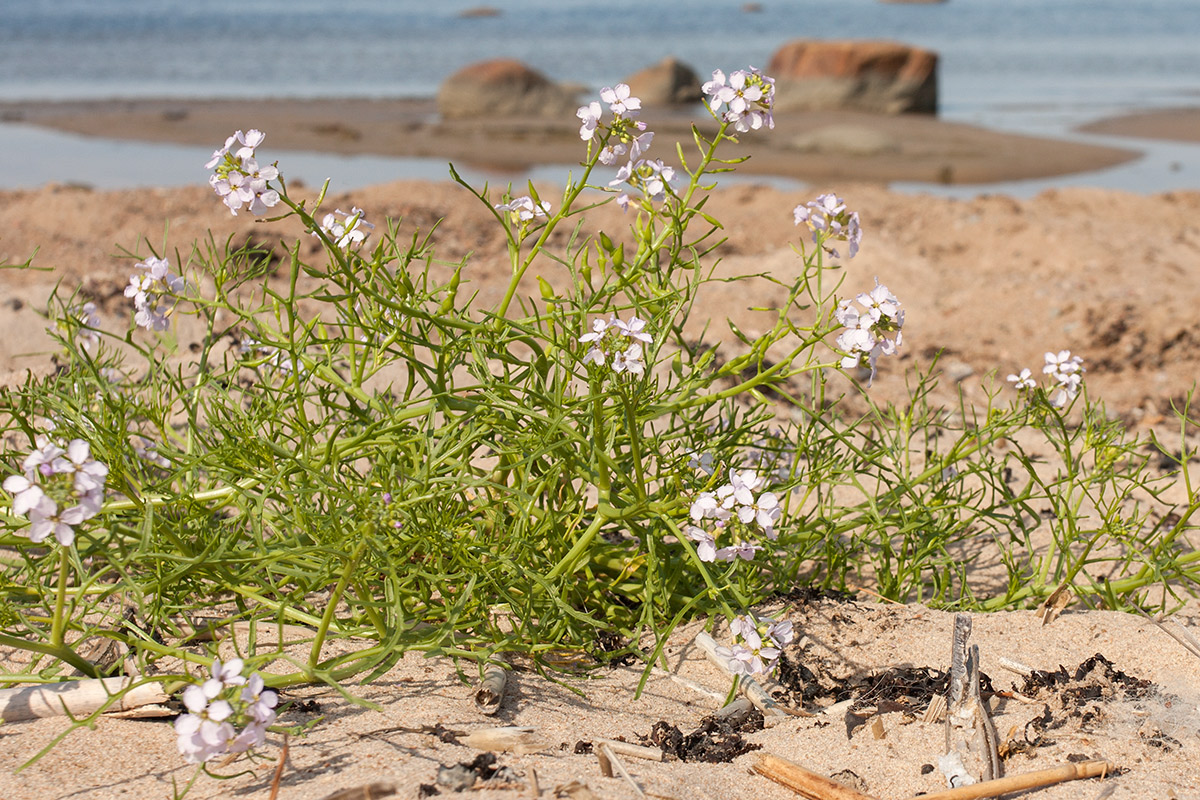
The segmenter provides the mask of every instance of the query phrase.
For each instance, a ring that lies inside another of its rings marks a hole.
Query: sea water
[[[758,12],[744,12],[742,0],[517,0],[493,3],[501,12],[492,17],[464,17],[461,12],[484,3],[467,0],[349,0],[337,3],[298,0],[194,0],[186,4],[153,0],[57,0],[51,4],[0,0],[0,101],[150,97],[199,98],[431,97],[444,77],[472,61],[501,57],[518,58],[557,80],[598,89],[672,54],[705,75],[717,68],[764,67],[777,47],[796,38],[898,40],[939,53],[940,117],[1014,132],[1066,136],[1078,125],[1112,114],[1200,103],[1200,2],[1189,0],[957,0],[932,4],[881,3],[876,0],[764,0]],[[30,167],[16,162],[1,130],[0,185],[14,185],[13,175]],[[1171,156],[1172,172],[1200,168],[1199,148],[1181,147]],[[427,169],[414,159],[416,173]]]

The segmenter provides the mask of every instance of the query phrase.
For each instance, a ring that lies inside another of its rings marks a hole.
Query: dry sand
[[[708,210],[727,225],[726,269],[790,274],[797,262],[790,209],[821,191],[835,190],[863,215],[864,249],[845,269],[848,290],[866,288],[877,275],[907,307],[904,356],[885,365],[872,393],[903,398],[903,372],[942,351],[946,401],[959,389],[970,400],[982,400],[994,369],[1001,375],[1040,365],[1043,350],[1067,348],[1085,357],[1089,390],[1134,427],[1169,429],[1168,408],[1193,386],[1200,357],[1200,192],[1148,196],[1096,190],[1054,190],[1025,201],[996,196],[957,200],[901,195],[842,174],[810,174],[812,192],[790,192],[750,185],[717,191]],[[319,688],[288,693],[285,700],[316,699],[317,710],[285,709],[280,722],[295,725],[324,716],[306,737],[293,740],[279,795],[284,800],[317,800],[339,790],[376,782],[394,783],[399,798],[418,798],[420,785],[434,783],[438,765],[472,760],[477,753],[420,731],[436,725],[463,732],[494,724],[531,725],[552,746],[545,753],[499,756],[525,782],[535,770],[546,798],[555,787],[579,780],[600,798],[632,798],[635,793],[619,779],[600,777],[595,756],[573,754],[576,743],[604,736],[635,740],[662,719],[688,732],[713,708],[709,700],[656,673],[641,700],[632,699],[638,667],[599,672],[593,679],[559,685],[526,670],[514,674],[515,691],[493,721],[477,714],[451,663],[409,655],[382,680],[353,690],[381,707],[368,711]],[[1072,609],[1046,628],[1025,611],[974,617],[983,670],[1000,690],[1022,681],[996,666],[1002,654],[1039,669],[1072,668],[1099,652],[1128,675],[1155,683],[1157,690],[1132,699],[1110,685],[1074,712],[1062,706],[1062,691],[1026,703],[1012,696],[994,701],[1000,738],[1038,740],[1035,718],[1047,707],[1051,716],[1038,747],[1008,758],[1008,772],[1024,772],[1083,757],[1112,759],[1123,771],[1103,782],[1068,784],[1028,795],[1037,798],[1200,798],[1195,770],[1200,663],[1153,625],[1135,616]],[[131,264],[113,257],[121,247],[146,254],[143,238],[158,244],[169,224],[169,250],[186,249],[203,232],[268,241],[300,233],[286,224],[270,228],[227,214],[205,187],[115,193],[52,185],[38,190],[0,193],[0,261],[23,261],[38,248],[35,263],[51,271],[3,272],[0,373],[47,368],[44,322],[37,314],[54,283],[81,288],[101,304],[105,325],[124,325],[130,309],[121,293]],[[74,733],[31,768],[13,773],[64,728],[59,720],[0,727],[0,799],[163,798],[192,774],[177,756],[169,721],[103,720],[94,730]],[[811,598],[792,602],[800,643],[789,652],[825,682],[852,680],[895,666],[947,668],[952,617],[948,612]],[[882,739],[865,724],[849,732],[845,715],[795,719],[746,737],[755,745],[828,774],[850,770],[879,798],[900,798],[941,788],[939,773],[922,770],[942,752],[943,729],[899,710],[882,713]],[[329,206],[361,205],[373,220],[402,217],[404,230],[444,219],[438,239],[444,258],[474,252],[468,277],[485,298],[494,295],[505,273],[504,244],[486,211],[462,189],[446,184],[400,182],[329,198]],[[749,773],[754,752],[726,764],[624,762],[647,794],[679,798],[789,798],[795,795]],[[144,135],[218,144],[234,126],[267,128],[269,146],[308,147],[321,140],[365,147],[387,123],[364,118],[358,135],[299,131],[213,113],[194,131]],[[690,643],[696,625],[675,635],[667,653],[672,670],[720,692],[726,684]],[[189,796],[267,798],[274,762],[225,783],[202,777]],[[700,313],[732,317],[751,333],[762,296],[712,296]],[[628,220],[611,206],[589,214],[588,228],[618,231]],[[443,797],[529,798],[525,784]],[[1023,177],[1020,160],[998,159],[997,177]],[[111,135],[105,115],[87,113],[72,118]],[[1194,629],[1200,608],[1194,601],[1176,619]],[[988,161],[991,138],[971,144]],[[265,755],[277,758],[281,740],[273,736]],[[946,163],[950,147],[921,169]],[[203,118],[190,106],[180,123]],[[856,176],[877,181],[895,176],[877,173]],[[903,141],[916,148],[924,133]],[[816,712],[828,698],[806,703]]]

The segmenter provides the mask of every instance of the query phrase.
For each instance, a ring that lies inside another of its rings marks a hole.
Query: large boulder
[[[829,110],[843,109],[891,114],[912,112],[937,113],[937,54],[926,50],[888,41],[839,41],[797,40],[784,45],[772,56],[767,73],[776,79],[775,106],[776,111]]]
[[[468,65],[444,80],[437,93],[437,108],[444,119],[462,119],[483,117],[572,117],[578,106],[576,90],[555,83],[541,73],[518,61],[510,59],[496,59]]]
[[[631,94],[641,99],[644,107],[656,107],[697,103],[703,98],[702,83],[698,74],[689,66],[672,57],[667,57],[658,63],[642,70],[626,78],[623,82],[630,86]]]

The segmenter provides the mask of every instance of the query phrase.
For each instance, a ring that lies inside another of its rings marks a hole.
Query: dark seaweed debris
[[[1062,666],[1056,671],[1034,670],[1020,690],[1023,695],[1036,696],[1041,689],[1060,690],[1064,705],[1072,701],[1077,705],[1092,699],[1098,699],[1117,690],[1129,698],[1144,698],[1157,691],[1150,681],[1134,678],[1115,668],[1114,663],[1098,653],[1080,664],[1072,673]]]
[[[724,720],[711,716],[703,718],[697,729],[685,735],[678,727],[661,720],[655,723],[646,739],[667,754],[686,762],[727,763],[748,752],[761,749],[761,745],[746,741],[741,734],[763,730],[763,717],[760,711],[755,710],[730,720]]]
[[[924,711],[935,696],[944,695],[948,687],[948,676],[946,672],[932,667],[895,667],[871,674],[840,680],[816,673],[798,660],[794,660],[785,653],[779,658],[778,679],[784,690],[775,692],[774,697],[778,702],[795,707],[830,704],[853,698],[853,710],[870,709],[874,712],[884,713],[894,711],[915,714]],[[993,682],[988,675],[980,674],[981,694],[986,698],[994,694]]]

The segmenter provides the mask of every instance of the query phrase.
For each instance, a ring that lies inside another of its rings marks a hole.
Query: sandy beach
[[[796,178],[812,189],[792,192],[753,183],[716,190],[706,210],[725,223],[724,269],[785,275],[797,264],[792,207],[832,190],[861,214],[864,236],[861,254],[843,265],[848,291],[867,289],[876,276],[900,298],[908,315],[901,358],[884,363],[872,393],[882,399],[905,399],[905,371],[940,358],[939,402],[983,404],[1011,372],[1040,367],[1044,351],[1067,349],[1085,358],[1087,391],[1132,429],[1179,438],[1171,407],[1184,401],[1200,372],[1200,190],[1147,196],[1094,189],[1051,190],[1025,201],[991,194],[965,200],[899,194],[883,187],[887,181],[982,182],[1057,175],[1121,163],[1137,152],[1004,134],[927,118],[818,114],[780,118],[774,136],[745,136],[745,174]],[[633,701],[640,665],[608,670],[565,687],[522,667],[497,718],[480,717],[450,661],[408,655],[377,683],[351,689],[383,709],[369,711],[315,686],[288,693],[281,721],[292,726],[323,717],[307,736],[291,740],[278,796],[284,800],[324,800],[390,796],[368,784],[391,785],[397,798],[438,797],[529,799],[535,772],[543,797],[637,798],[621,777],[603,777],[586,744],[603,737],[637,741],[663,720],[690,732],[717,703],[658,672],[641,699]],[[974,616],[985,671],[999,693],[991,701],[1011,774],[1094,757],[1114,762],[1117,775],[1020,795],[1034,800],[1200,798],[1194,765],[1200,742],[1200,663],[1147,619],[1075,605],[1048,627],[1031,610]],[[46,271],[5,271],[0,331],[0,383],[51,369],[41,309],[55,284],[98,302],[104,326],[126,326],[130,309],[123,292],[132,263],[114,256],[123,248],[145,254],[147,241],[183,251],[206,234],[275,245],[303,234],[291,221],[265,228],[246,214],[232,218],[207,187],[106,192],[63,184],[0,193],[0,263],[33,262]],[[258,127],[269,134],[261,156],[272,148],[431,156],[508,169],[579,161],[578,126],[442,124],[428,102],[212,100],[0,105],[0,118],[100,136],[218,146],[235,128]],[[13,773],[65,728],[61,719],[0,726],[0,796],[7,800],[164,798],[192,776],[177,754],[169,720],[105,719],[93,729],[75,732],[32,767]],[[856,723],[845,710],[825,715],[828,698],[808,703],[813,714],[745,735],[753,745],[891,800],[945,787],[934,765],[944,743],[944,724],[923,721],[920,704],[872,706],[877,725]],[[827,684],[848,685],[895,667],[947,669],[953,615],[946,611],[800,593],[788,599],[799,640],[788,653]],[[328,207],[360,206],[375,223],[396,219],[402,237],[443,220],[436,241],[444,259],[472,254],[467,284],[485,301],[501,292],[508,273],[505,241],[489,211],[460,187],[445,182],[402,181],[329,196]],[[757,750],[726,764],[624,761],[646,797],[783,800],[797,795],[750,772]],[[455,742],[462,734],[491,725],[533,726],[547,747],[539,753],[498,755],[516,778],[507,785],[460,792],[435,784],[439,766],[472,761],[479,752]],[[1002,654],[1040,670],[1074,669],[1099,652],[1127,675],[1153,683],[1154,691],[1126,691],[1108,674],[1089,701],[1070,707],[1059,693],[1021,692],[1022,679],[998,666]],[[272,735],[261,763],[229,782],[200,778],[188,798],[267,798],[283,740]],[[1200,111],[1145,114],[1088,126],[1100,133],[1196,141]],[[679,630],[666,650],[670,671],[720,694],[727,685],[691,643],[699,622]],[[753,336],[761,297],[712,296],[697,314],[732,319]],[[664,145],[687,134],[690,115],[645,115]],[[589,211],[584,230],[618,232],[630,221],[612,204]],[[1197,633],[1200,607],[1194,599],[1174,618]],[[851,141],[874,142],[875,152],[846,152]],[[0,669],[20,663],[0,649]],[[1182,482],[1167,499],[1187,502]]]

